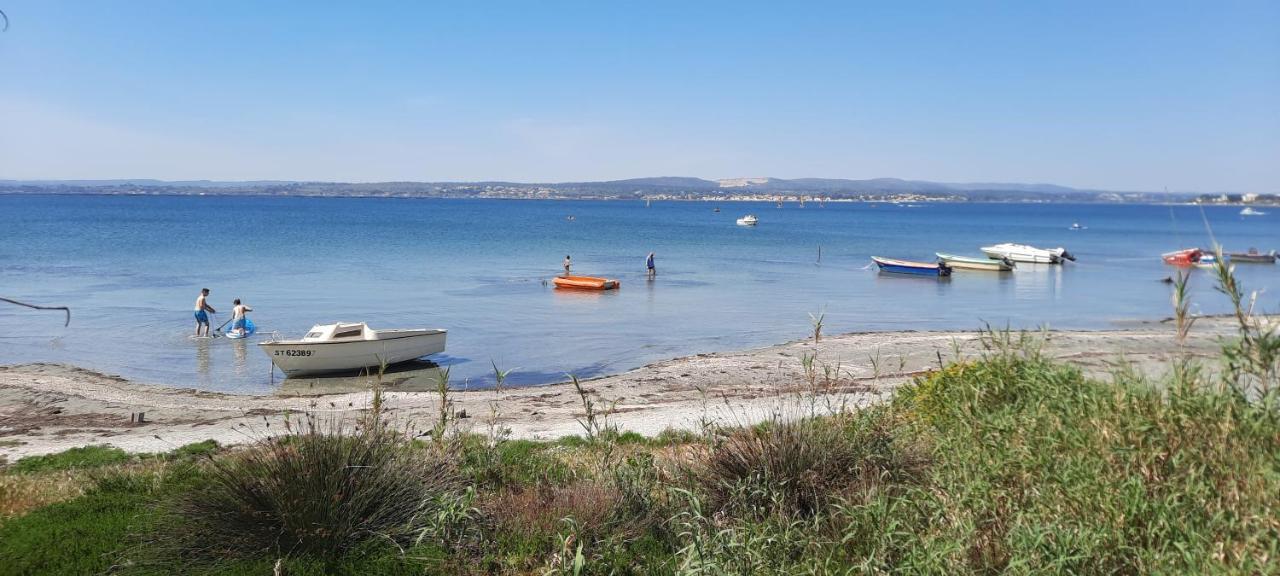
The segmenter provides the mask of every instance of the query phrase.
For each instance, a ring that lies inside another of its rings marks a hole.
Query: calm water
[[[511,381],[530,384],[615,372],[678,355],[767,345],[801,337],[810,331],[809,313],[826,309],[826,332],[911,329],[973,329],[985,322],[1022,327],[1103,328],[1121,321],[1167,317],[1169,288],[1158,280],[1172,273],[1157,257],[1162,251],[1208,243],[1199,208],[1133,205],[922,205],[918,207],[864,204],[790,205],[721,203],[722,213],[702,202],[577,202],[488,200],[0,196],[0,295],[73,308],[72,327],[63,329],[60,314],[0,305],[0,362],[63,361],[144,381],[242,393],[268,393],[280,385],[265,354],[244,342],[190,340],[192,302],[200,287],[211,287],[216,325],[227,319],[235,296],[254,307],[259,333],[298,337],[314,323],[364,320],[376,327],[448,327],[448,353],[436,360],[451,366],[456,384],[486,385],[492,362],[516,370]],[[871,255],[930,260],[935,250],[980,255],[977,247],[1003,240],[1069,248],[1080,260],[1064,267],[1028,266],[1008,275],[959,271],[949,280],[883,276],[867,265]],[[1280,215],[1242,219],[1234,207],[1206,207],[1206,214],[1219,240],[1230,249],[1280,247]],[[622,280],[622,290],[603,294],[558,292],[545,283],[572,254],[576,273],[607,275]],[[1269,311],[1280,309],[1280,266],[1239,266],[1246,287],[1266,290],[1261,301]],[[1192,283],[1200,312],[1222,312],[1226,303],[1201,271]],[[645,280],[644,256],[657,252],[658,279]],[[733,220],[749,211],[760,215],[758,228],[737,227]],[[1067,230],[1077,220],[1088,230]]]

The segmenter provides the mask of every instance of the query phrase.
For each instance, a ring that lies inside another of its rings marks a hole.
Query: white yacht
[[[1258,211],[1251,207],[1246,207],[1240,211],[1240,215],[1245,216],[1263,216],[1267,214],[1266,212]]]
[[[447,329],[401,329],[375,330],[362,323],[339,323],[314,325],[303,338],[296,340],[269,340],[258,344],[278,368],[288,376],[344,371],[400,363],[444,351]]]
[[[1063,248],[1043,249],[1025,245],[1009,243],[1004,243],[980,248],[989,258],[998,260],[1007,259],[1014,262],[1059,264],[1066,260],[1074,261],[1075,257]]]
[[[736,220],[736,223],[741,226],[754,226],[759,222],[756,216],[752,214],[748,214],[743,217]]]

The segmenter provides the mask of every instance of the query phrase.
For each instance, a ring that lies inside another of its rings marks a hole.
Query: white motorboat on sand
[[[362,323],[339,323],[314,325],[303,338],[296,340],[277,340],[265,341],[258,344],[277,367],[288,376],[346,371],[399,363],[444,351],[447,329],[401,329],[375,330]]]
[[[990,246],[982,247],[981,250],[990,258],[998,260],[1007,259],[1014,262],[1059,264],[1066,260],[1074,261],[1075,257],[1063,248],[1044,249],[1025,245],[1009,243],[1003,243]]]

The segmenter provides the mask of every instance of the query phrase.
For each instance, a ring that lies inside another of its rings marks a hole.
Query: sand
[[[839,405],[860,406],[886,399],[897,386],[959,356],[972,357],[983,351],[978,332],[858,332],[749,350],[682,357],[583,382],[597,405],[610,407],[608,420],[620,429],[650,435],[669,429],[697,430],[708,424],[749,424],[779,413],[787,414]],[[158,452],[210,438],[224,445],[242,444],[282,430],[285,415],[312,412],[324,417],[350,417],[367,408],[371,395],[369,391],[313,396],[253,396],[212,393],[185,388],[138,384],[119,377],[66,365],[23,364],[0,366],[0,455],[9,460],[94,444],[109,444],[131,452]],[[461,428],[486,431],[495,405],[513,438],[546,439],[582,433],[583,403],[572,385],[563,383],[502,391],[453,391],[449,397]],[[1155,377],[1165,372],[1177,348],[1169,322],[1146,322],[1119,330],[1044,332],[1046,354],[1081,366],[1088,374],[1105,375],[1126,364]],[[395,419],[412,430],[428,430],[439,409],[439,397],[431,392],[397,391],[394,384],[385,388],[386,405]],[[1187,349],[1205,357],[1216,354],[1219,338],[1233,333],[1229,318],[1203,318],[1196,324]],[[803,365],[807,355],[817,355],[810,374]]]

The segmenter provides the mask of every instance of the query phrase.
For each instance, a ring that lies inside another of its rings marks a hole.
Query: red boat
[[[1190,248],[1163,254],[1162,258],[1165,263],[1177,266],[1190,266],[1199,262],[1203,254],[1202,250],[1198,248]]]

